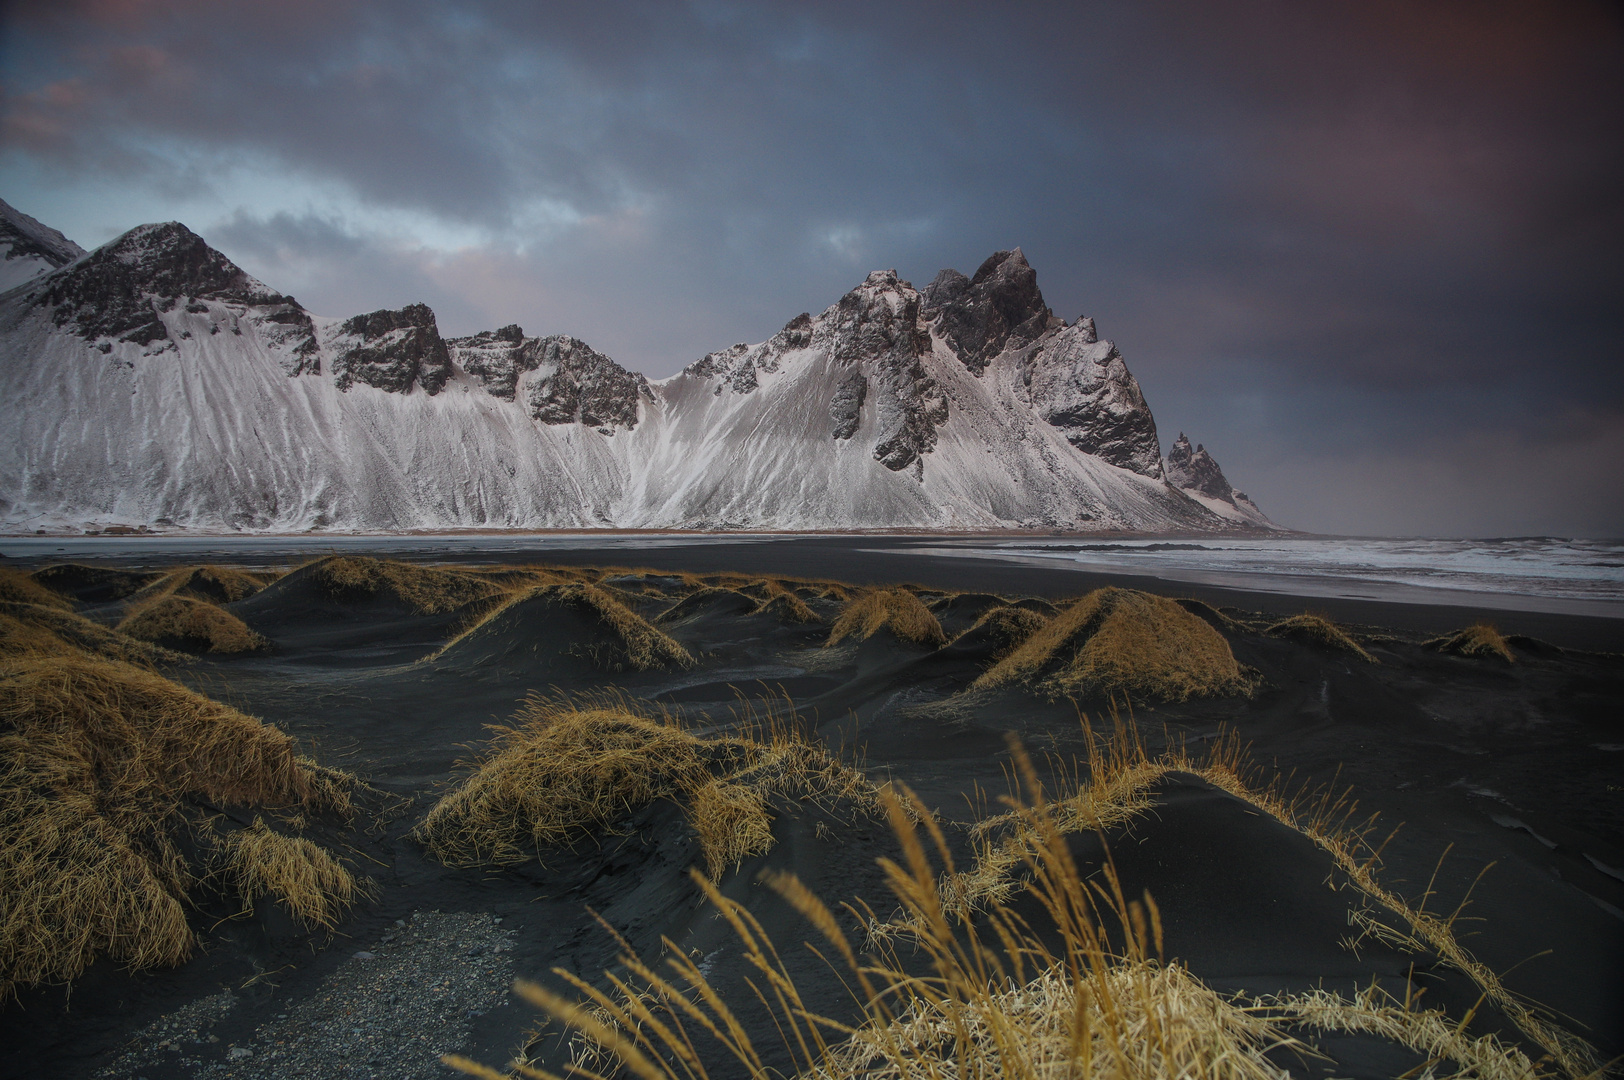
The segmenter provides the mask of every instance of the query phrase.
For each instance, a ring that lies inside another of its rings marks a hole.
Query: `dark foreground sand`
[[[433,1055],[454,1050],[501,1066],[539,1020],[505,990],[513,975],[544,978],[553,965],[591,976],[614,963],[615,945],[587,912],[593,909],[650,958],[664,935],[703,960],[714,981],[744,998],[740,953],[685,876],[699,849],[673,805],[643,808],[620,836],[505,871],[455,870],[432,861],[405,835],[469,755],[531,690],[575,693],[608,687],[722,721],[744,696],[783,693],[831,745],[861,746],[869,769],[906,782],[949,823],[973,820],[972,793],[1005,791],[1008,733],[1063,756],[1081,751],[1077,708],[1017,690],[963,697],[989,657],[972,646],[933,650],[887,636],[823,649],[829,624],[799,624],[717,603],[662,626],[701,660],[694,669],[609,672],[556,650],[515,647],[418,663],[454,632],[458,615],[418,616],[397,603],[335,604],[285,581],[229,608],[276,645],[272,653],[196,662],[173,676],[291,732],[326,762],[352,770],[381,791],[368,805],[373,828],[338,837],[380,890],[330,937],[303,932],[267,902],[253,919],[218,922],[228,908],[194,913],[209,946],[183,968],[131,976],[103,962],[71,990],[34,990],[0,1010],[0,1076],[444,1076]],[[1624,621],[1258,595],[1218,589],[858,550],[873,540],[646,549],[635,560],[654,569],[788,574],[871,583],[909,581],[934,589],[1063,598],[1109,583],[1199,599],[1238,613],[1318,611],[1359,629],[1379,664],[1240,628],[1224,631],[1238,659],[1264,678],[1258,695],[1133,709],[1148,742],[1210,739],[1226,724],[1238,729],[1261,765],[1352,786],[1363,811],[1403,828],[1384,852],[1383,883],[1417,900],[1438,867],[1430,910],[1453,910],[1487,863],[1461,928],[1470,951],[1611,1058],[1624,1051],[1624,660]],[[1303,837],[1195,778],[1172,778],[1157,789],[1158,809],[1108,840],[1129,892],[1152,891],[1167,927],[1166,952],[1217,989],[1263,992],[1413,980],[1458,1017],[1472,1008],[1477,991],[1456,973],[1387,945],[1346,948],[1351,893],[1334,889],[1330,861]],[[896,849],[885,826],[778,807],[774,850],[724,877],[724,892],[747,901],[784,946],[808,937],[804,924],[755,881],[765,867],[792,869],[831,902],[860,896],[888,910],[875,859]],[[1299,1076],[1398,1076],[1422,1060],[1377,1038],[1326,1040],[1330,1061],[1281,1061]],[[1522,640],[1513,665],[1441,655],[1419,643],[1485,616]],[[851,1013],[819,964],[790,948],[819,1009]],[[975,619],[974,598],[938,611],[950,638]],[[1490,1008],[1473,1030],[1518,1034]],[[603,553],[584,549],[547,560],[604,565]],[[641,613],[655,618],[673,598],[649,595]],[[1101,858],[1098,837],[1080,838],[1082,858]]]

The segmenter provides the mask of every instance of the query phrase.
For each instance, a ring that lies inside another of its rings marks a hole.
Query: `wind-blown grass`
[[[865,641],[883,629],[887,629],[901,639],[934,648],[946,645],[946,637],[936,616],[908,588],[868,589],[847,602],[831,629],[827,644],[833,647],[849,636]]]
[[[971,684],[976,690],[1023,682],[1051,696],[1074,695],[1101,696],[1119,692],[1141,700],[1170,701],[1248,692],[1249,685],[1224,638],[1207,623],[1171,600],[1139,591],[1111,587],[1095,590],[1052,618]]]
[[[1264,632],[1270,635],[1322,648],[1352,653],[1368,663],[1378,663],[1377,659],[1344,630],[1324,617],[1309,613],[1303,613],[1272,624]]]
[[[37,605],[0,602],[0,656],[76,656],[88,654],[107,660],[117,660],[145,666],[179,663],[188,659],[185,655],[107,628],[73,612]]]
[[[492,606],[480,610],[457,634],[423,661],[428,662],[438,659],[462,644],[483,634],[499,633],[503,617],[515,612],[519,605],[532,604],[573,609],[598,624],[608,638],[608,652],[596,657],[602,667],[628,666],[640,670],[659,667],[688,667],[695,663],[694,658],[680,643],[655,627],[598,585],[578,583],[547,584],[512,591]],[[589,645],[578,642],[576,648],[591,649]]]
[[[10,567],[0,567],[0,602],[28,604],[68,611],[73,609],[72,601],[42,584],[26,573]]]
[[[365,886],[327,851],[308,839],[281,835],[266,827],[262,819],[256,818],[251,827],[228,834],[224,841],[224,863],[221,873],[249,909],[260,896],[273,896],[295,918],[307,927],[335,928],[340,917],[365,892]]]
[[[191,805],[325,806],[330,794],[282,732],[142,668],[76,653],[19,655],[0,658],[0,881],[0,998],[26,985],[72,982],[98,956],[105,955],[135,968],[179,964],[195,947],[183,904],[197,880],[178,843],[179,833],[197,822]]]
[[[389,596],[404,603],[420,614],[429,615],[452,611],[468,605],[505,596],[513,590],[515,582],[470,571],[366,557],[345,557],[335,556],[319,560],[306,568],[310,578],[336,596]]]
[[[232,613],[210,602],[171,592],[136,608],[119,623],[119,632],[142,640],[192,651],[231,654],[261,650],[269,646],[269,642]]]
[[[834,759],[826,750],[792,734],[792,724],[774,722],[767,730],[741,736],[697,737],[670,714],[643,709],[618,699],[572,701],[532,696],[507,728],[501,728],[471,774],[435,804],[413,834],[437,860],[456,866],[510,865],[541,857],[594,835],[616,830],[633,811],[663,797],[679,802],[699,836],[708,868],[714,873],[771,847],[769,799],[776,795],[793,795],[869,808],[877,806],[875,789],[860,773]]]
[[[1471,658],[1497,659],[1509,664],[1516,662],[1506,638],[1490,623],[1481,622],[1452,633],[1427,641],[1424,647],[1451,654]]]
[[[890,889],[913,932],[906,957],[882,943],[874,955],[861,956],[836,913],[791,874],[766,874],[764,881],[805,917],[825,944],[819,951],[850,990],[861,1015],[855,1025],[812,1012],[776,946],[749,910],[695,871],[695,881],[734,934],[752,974],[749,993],[730,1000],[675,941],[661,939],[667,962],[658,969],[629,951],[618,958],[624,974],[606,973],[601,987],[562,967],[553,972],[581,995],[576,1001],[534,984],[516,984],[519,994],[568,1026],[572,1056],[563,1075],[590,1080],[701,1080],[724,1069],[757,1080],[793,1075],[818,1080],[990,1080],[1080,1077],[1095,1080],[1278,1080],[1286,1074],[1269,1057],[1283,1050],[1314,1055],[1289,1029],[1376,1033],[1429,1055],[1428,1069],[1451,1060],[1460,1079],[1535,1080],[1550,1075],[1514,1047],[1465,1033],[1463,1023],[1370,990],[1348,999],[1324,990],[1264,999],[1218,994],[1162,953],[1161,919],[1152,896],[1127,897],[1109,859],[1093,879],[1085,879],[1030,763],[1016,747],[1023,793],[1010,812],[1026,838],[1025,886],[1054,925],[1052,934],[1039,934],[1000,900],[972,919],[953,917],[943,906],[923,827],[947,878],[955,875],[949,847],[931,818],[909,813],[905,799],[888,790],[880,795],[901,848],[900,860],[880,860]],[[454,1054],[441,1060],[466,1074],[496,1080],[504,1074]],[[561,1074],[518,1061],[512,1070],[523,1077],[559,1080]],[[1120,735],[1116,764],[1132,766],[1134,754]],[[751,1000],[767,1011],[767,1023],[750,1023]],[[756,1043],[751,1032],[778,1035],[777,1046]]]

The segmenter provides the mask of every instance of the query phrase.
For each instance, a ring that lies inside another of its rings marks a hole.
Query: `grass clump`
[[[1352,653],[1368,663],[1378,663],[1377,659],[1343,629],[1324,617],[1309,613],[1305,613],[1274,623],[1265,629],[1266,634],[1322,648]]]
[[[900,639],[935,648],[946,645],[946,637],[937,618],[912,591],[902,588],[866,590],[846,602],[834,624],[826,644],[833,647],[849,636],[865,641],[883,629],[888,629]]]
[[[763,579],[764,593],[760,598],[758,606],[752,614],[770,614],[785,622],[806,623],[815,623],[823,621],[819,615],[810,608],[799,593],[782,582],[774,579]]]
[[[1497,659],[1509,664],[1515,662],[1515,658],[1505,637],[1493,625],[1486,622],[1481,622],[1449,634],[1427,641],[1425,647],[1438,651],[1469,658]]]
[[[276,573],[246,571],[238,568],[212,565],[183,568],[166,573],[130,594],[132,603],[139,606],[172,596],[180,596],[215,603],[232,603],[254,595],[281,574]]]
[[[65,596],[91,603],[109,602],[123,599],[161,578],[163,574],[157,571],[131,570],[110,567],[65,563],[50,565],[34,572],[31,576],[40,584]]]
[[[308,571],[312,579],[335,595],[382,595],[398,599],[420,614],[431,615],[452,611],[470,604],[496,599],[510,593],[511,587],[500,579],[467,571],[366,557],[348,557],[332,556],[311,564]]]
[[[139,665],[178,663],[188,659],[185,655],[108,628],[75,613],[52,607],[0,602],[0,656],[76,656],[88,654],[104,659],[123,661]]]
[[[1004,658],[1029,639],[1049,622],[1049,617],[1024,607],[1007,605],[990,608],[982,614],[975,623],[956,639],[955,643],[973,640],[990,642],[992,646],[992,659],[996,661]]]
[[[172,593],[138,607],[121,621],[118,627],[119,632],[144,641],[189,651],[232,654],[264,649],[270,644],[265,638],[252,630],[237,616],[210,602]]]
[[[262,896],[274,896],[287,912],[308,928],[335,929],[339,919],[364,892],[365,886],[324,848],[305,838],[284,836],[267,828],[262,819],[256,817],[252,826],[235,832],[225,837],[223,875],[240,896],[247,910]]]
[[[502,601],[480,612],[456,635],[424,661],[436,660],[461,646],[475,647],[485,640],[516,634],[534,638],[534,628],[526,625],[537,609],[562,608],[582,617],[602,633],[602,640],[573,642],[568,651],[592,660],[597,666],[617,670],[627,666],[637,669],[692,666],[696,661],[681,644],[648,622],[603,588],[587,583],[546,584],[510,593]]]
[[[991,688],[1015,682],[1026,683],[1049,695],[1103,695],[1121,691],[1141,699],[1169,701],[1246,692],[1250,688],[1227,642],[1215,629],[1171,600],[1139,591],[1108,587],[1092,592],[1050,620],[971,684],[975,688]]]
[[[1450,1076],[1483,1080],[1546,1080],[1552,1073],[1492,1036],[1471,1038],[1462,1022],[1388,997],[1375,986],[1348,999],[1324,989],[1266,999],[1217,993],[1175,959],[1164,959],[1160,915],[1150,894],[1128,898],[1110,860],[1086,879],[1029,761],[1016,746],[1025,799],[1017,796],[1011,814],[1027,843],[1026,889],[1053,925],[1046,934],[1000,900],[974,920],[953,918],[941,905],[932,856],[952,875],[953,856],[932,819],[910,814],[903,799],[888,790],[881,797],[902,850],[899,858],[880,861],[890,889],[913,933],[906,955],[885,944],[861,956],[835,912],[791,874],[768,874],[763,880],[805,918],[826,945],[818,948],[861,1009],[856,1024],[813,1013],[780,951],[745,904],[729,897],[696,871],[695,880],[737,937],[753,993],[729,994],[711,981],[700,961],[664,938],[665,964],[657,968],[628,951],[602,989],[563,967],[553,972],[581,995],[576,1001],[529,982],[515,985],[518,993],[568,1026],[571,1058],[561,1075],[596,1080],[630,1075],[645,1080],[691,1080],[725,1073],[757,1080],[988,1080],[1078,1077],[1103,1080],[1280,1080],[1279,1051],[1316,1055],[1291,1029],[1377,1034],[1428,1054],[1428,1069],[1448,1060],[1458,1067]],[[442,1060],[468,1075],[494,1080],[509,1076],[460,1056]],[[559,1074],[515,1061],[518,1076],[559,1080]],[[750,1031],[776,1032],[778,1045],[753,1042]],[[766,1022],[749,1023],[755,1004],[767,1013]],[[1124,748],[1115,763],[1132,765],[1136,754]]]
[[[73,609],[72,601],[65,596],[47,587],[19,569],[0,567],[0,602],[26,604],[68,611]]]
[[[1384,842],[1375,831],[1376,816],[1361,818],[1350,790],[1305,784],[1291,792],[1279,776],[1260,777],[1232,732],[1197,757],[1178,745],[1152,757],[1132,725],[1118,721],[1111,732],[1098,735],[1083,722],[1088,759],[1069,767],[1054,761],[1058,784],[1053,796],[1041,790],[1029,765],[1020,773],[1026,791],[1042,809],[1042,821],[1023,808],[1018,790],[1015,810],[978,822],[971,832],[975,853],[971,868],[959,873],[950,863],[939,879],[937,904],[946,917],[964,922],[988,912],[997,913],[1016,893],[1041,887],[1042,862],[1056,835],[1109,831],[1152,809],[1150,787],[1175,773],[1194,776],[1243,801],[1308,838],[1331,859],[1344,881],[1379,906],[1349,912],[1357,932],[1353,945],[1371,937],[1405,950],[1435,956],[1472,980],[1489,1001],[1575,1080],[1593,1076],[1597,1057],[1589,1044],[1551,1022],[1543,1011],[1507,990],[1497,975],[1463,947],[1453,931],[1466,902],[1449,915],[1427,911],[1426,896],[1415,905],[1377,879]],[[1491,1080],[1522,1080],[1541,1075],[1516,1048],[1504,1046],[1492,1037],[1467,1038],[1463,1022],[1395,1001],[1374,987],[1349,999],[1324,991],[1255,1000],[1253,1007],[1270,1010],[1295,1025],[1329,1031],[1376,1033],[1458,1064],[1463,1073]],[[894,934],[919,935],[920,923],[896,921],[871,925],[871,938],[887,942]]]
[[[679,803],[699,836],[707,867],[714,873],[771,847],[769,800],[773,795],[796,795],[818,800],[854,801],[860,807],[877,806],[875,790],[862,775],[777,723],[768,734],[698,738],[668,714],[647,712],[617,700],[575,702],[531,696],[509,727],[499,729],[486,756],[477,763],[471,775],[435,804],[413,834],[435,858],[451,866],[513,865],[621,826],[630,813],[662,797]]]
[[[14,655],[0,661],[0,881],[0,998],[26,985],[72,982],[100,954],[137,968],[179,964],[195,945],[183,904],[196,881],[178,842],[181,831],[197,825],[196,805],[303,805],[322,810],[320,792],[295,755],[293,741],[276,729],[142,668],[81,655]]]

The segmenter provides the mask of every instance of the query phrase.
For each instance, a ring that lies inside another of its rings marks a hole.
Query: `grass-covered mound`
[[[1427,641],[1424,646],[1434,650],[1468,658],[1495,659],[1510,664],[1516,661],[1506,638],[1491,624],[1481,622],[1452,633]]]
[[[662,623],[674,623],[698,617],[715,616],[740,616],[752,613],[758,608],[760,601],[736,589],[712,586],[703,586],[685,596],[659,615],[658,621]]]
[[[975,623],[952,642],[956,648],[987,648],[993,661],[1002,660],[1049,623],[1049,617],[1024,607],[1006,605],[993,607],[982,613]]]
[[[786,958],[798,949],[771,940],[750,907],[697,876],[706,897],[735,933],[753,995],[714,984],[706,959],[672,948],[659,966],[628,952],[598,986],[571,969],[553,969],[581,995],[575,1001],[536,984],[518,983],[517,992],[569,1028],[567,1076],[684,1080],[724,1074],[764,1080],[795,1076],[827,1080],[991,1080],[1077,1077],[1101,1080],[1281,1080],[1281,1061],[1318,1057],[1305,1039],[1321,1034],[1382,1038],[1420,1057],[1423,1071],[1476,1080],[1580,1080],[1597,1067],[1589,1048],[1506,994],[1496,981],[1483,989],[1550,1058],[1537,1062],[1495,1034],[1472,1035],[1464,1018],[1422,1005],[1418,993],[1397,998],[1374,982],[1348,996],[1326,988],[1262,997],[1214,991],[1176,958],[1163,958],[1163,930],[1154,896],[1129,897],[1111,865],[1088,875],[1073,856],[1061,808],[1044,796],[1022,754],[1024,800],[1008,816],[1025,842],[1025,910],[996,899],[974,919],[958,919],[944,907],[935,863],[953,878],[950,848],[930,817],[918,817],[890,791],[880,795],[900,845],[899,858],[880,861],[908,934],[900,949],[885,938],[854,941],[839,915],[792,874],[768,874],[763,881],[805,918],[817,954],[825,956],[861,1011],[855,1020],[817,1015]],[[462,1072],[491,1080],[505,1075],[455,1055],[444,1060]],[[1452,936],[1442,920],[1406,910],[1428,931]],[[1119,751],[1113,766],[1137,770],[1151,761]],[[1291,811],[1262,794],[1257,807],[1272,815]],[[766,1038],[753,1042],[748,1033],[761,1028],[757,1004],[767,1011]],[[519,1064],[518,1073],[541,1078],[561,1075]],[[1319,833],[1328,854],[1338,856],[1336,836]],[[1041,911],[1046,929],[1031,920]]]
[[[32,577],[43,586],[69,598],[84,603],[106,603],[124,599],[164,576],[161,571],[137,570],[69,563],[51,565],[33,572]]]
[[[239,568],[214,565],[183,567],[163,574],[129,595],[132,606],[139,607],[170,596],[179,596],[214,603],[232,603],[254,595],[281,575],[275,572],[246,571]]]
[[[120,622],[117,630],[126,635],[166,647],[185,651],[232,654],[259,650],[268,646],[268,641],[252,630],[237,616],[211,602],[173,593],[160,597],[138,607]]]
[[[182,662],[187,658],[182,654],[105,627],[73,612],[30,604],[0,602],[0,656],[73,656],[88,654],[102,659],[124,661],[145,666]]]
[[[784,622],[801,623],[814,623],[822,621],[820,616],[808,606],[804,599],[794,591],[781,588],[761,601],[753,613],[773,616]]]
[[[0,602],[28,604],[71,611],[73,604],[67,597],[44,585],[28,574],[14,568],[0,567]]]
[[[933,648],[939,648],[946,644],[946,636],[937,618],[913,592],[904,588],[866,590],[847,601],[831,629],[826,645],[833,646],[850,636],[864,642],[883,629],[900,639]]]
[[[295,571],[337,599],[382,598],[397,600],[419,614],[432,615],[453,611],[472,604],[505,596],[522,583],[529,584],[534,572],[529,572],[525,577],[486,575],[470,571],[366,557],[334,557],[319,560]]]
[[[1269,635],[1324,649],[1352,653],[1368,663],[1378,663],[1377,659],[1343,629],[1324,617],[1309,613],[1304,613],[1270,625],[1265,631]]]
[[[1173,701],[1246,692],[1249,686],[1227,642],[1216,630],[1172,600],[1139,591],[1108,587],[1092,592],[1051,619],[973,683],[974,688],[991,688],[1013,683],[1026,684],[1050,696],[1074,695],[1095,696],[1122,693],[1139,700]]]
[[[81,654],[13,656],[0,659],[0,882],[0,998],[28,985],[71,982],[102,954],[136,969],[180,963],[192,953],[196,941],[186,917],[188,899],[214,868],[194,865],[183,855],[182,834],[206,841],[216,834],[207,821],[212,808],[255,805],[300,808],[315,812],[344,810],[348,799],[327,774],[296,757],[294,742],[280,731],[140,667]],[[308,908],[309,898],[294,890],[283,901]],[[287,884],[294,878],[277,870],[267,880]],[[322,902],[345,903],[341,890]]]
[[[821,747],[789,734],[782,725],[760,736],[697,737],[670,715],[646,711],[619,700],[574,702],[532,697],[515,717],[513,726],[501,730],[470,776],[434,805],[414,835],[436,859],[455,866],[510,865],[530,860],[608,830],[654,799],[671,799],[681,804],[698,837],[711,875],[772,847],[770,800],[779,795],[851,802],[862,811],[878,807],[876,789],[858,772],[842,764]]]
[[[509,595],[506,600],[485,611],[430,657],[429,661],[474,666],[528,655],[542,660],[571,655],[598,668],[611,670],[690,667],[695,660],[681,644],[648,622],[604,589],[588,583],[543,585]]]

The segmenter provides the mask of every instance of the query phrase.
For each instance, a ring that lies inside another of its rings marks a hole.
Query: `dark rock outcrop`
[[[831,434],[833,438],[839,440],[852,438],[859,425],[861,408],[866,398],[868,387],[868,378],[860,371],[853,371],[838,385],[830,403]]]
[[[59,268],[84,255],[84,250],[57,230],[48,227],[0,200],[0,248],[6,261],[22,258],[35,258],[54,268]]]
[[[1188,438],[1181,432],[1167,455],[1167,480],[1175,487],[1231,502],[1246,498],[1233,490],[1215,459],[1198,443],[1193,452]]]
[[[292,329],[299,340],[293,345],[309,354],[315,352],[314,333],[308,315],[289,297],[272,292],[183,225],[171,222],[138,227],[96,250],[63,273],[52,276],[34,298],[35,305],[52,308],[52,319],[58,327],[72,325],[75,334],[89,342],[121,342],[147,346],[171,338],[162,316],[174,310],[180,300],[211,301],[279,312],[279,324]]]
[[[992,359],[1007,349],[1022,347],[1038,339],[1055,320],[1037,285],[1036,274],[1019,248],[997,252],[984,261],[972,279],[954,270],[943,270],[922,293],[922,317],[948,343],[968,368],[979,377]]]
[[[510,324],[497,330],[481,332],[469,337],[447,339],[446,344],[456,364],[481,381],[487,391],[498,398],[509,401],[515,400],[518,381],[523,372],[535,370],[539,363],[540,339],[526,339],[519,324]]]
[[[1068,441],[1080,450],[1118,466],[1156,479],[1162,476],[1159,439],[1153,417],[1140,388],[1113,343],[1099,341],[1092,320],[1084,318],[1045,337],[1020,360],[1021,378],[1041,419],[1064,432]]]
[[[384,309],[346,319],[329,345],[333,355],[333,373],[340,389],[348,390],[356,381],[388,392],[405,393],[417,385],[431,395],[441,392],[453,371],[446,343],[441,339],[432,310],[420,302],[397,310]]]
[[[793,319],[773,337],[754,347],[742,343],[708,354],[684,369],[684,374],[701,378],[717,378],[714,393],[719,394],[726,390],[742,394],[752,393],[759,385],[758,370],[773,373],[778,372],[781,359],[785,353],[806,348],[811,344],[814,326],[810,313],[802,313]]]
[[[578,423],[605,429],[621,428],[634,429],[638,421],[639,398],[652,396],[646,377],[629,371],[574,337],[560,335],[537,340],[538,356],[534,370],[545,373],[530,383],[525,400],[534,419],[551,424]]]
[[[920,361],[932,348],[929,335],[920,324],[920,294],[893,271],[875,271],[822,316],[811,340],[824,346],[835,363],[865,373],[879,409],[879,437],[872,451],[874,459],[895,472],[916,464],[936,446],[936,428],[947,419],[947,400]]]
[[[635,428],[638,418],[638,398],[651,395],[646,377],[629,371],[573,336],[526,337],[517,324],[446,342],[457,365],[481,382],[492,395],[512,402],[522,394],[530,416],[547,424],[581,423],[602,428]]]

